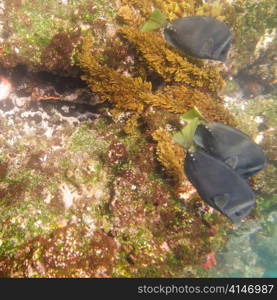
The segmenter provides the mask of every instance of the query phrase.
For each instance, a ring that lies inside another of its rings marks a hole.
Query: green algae
[[[98,139],[96,143],[96,140],[95,135],[97,135],[95,130],[91,128],[90,127],[88,123],[82,123],[82,124],[77,130],[73,132],[69,146],[69,151],[76,152],[80,151],[84,151],[87,153],[95,156],[96,155],[100,152],[100,153],[104,151],[107,147],[108,143],[107,143],[104,138],[103,140]]]
[[[246,1],[236,1],[239,3],[235,3],[236,9],[240,10],[242,13],[238,18],[238,24],[236,24],[237,46],[240,51],[240,55],[245,59],[247,59],[247,54],[249,60],[250,56],[246,53],[254,52],[255,47],[260,37],[265,33],[266,29],[271,29],[276,27],[276,6],[274,0],[269,0],[256,1],[248,0]]]
[[[51,208],[50,208],[41,200],[34,199],[21,201],[15,206],[7,206],[0,204],[1,223],[0,226],[0,257],[8,257],[16,253],[17,250],[28,240],[51,231],[59,226],[58,217]]]
[[[21,170],[21,171],[1,179],[1,181],[0,182],[5,183],[7,183],[13,185],[17,185],[24,182],[25,186],[25,188],[27,191],[31,191],[37,187],[38,186],[42,184],[45,179],[44,177],[39,174],[32,174],[32,170],[31,170],[25,169],[27,170]]]

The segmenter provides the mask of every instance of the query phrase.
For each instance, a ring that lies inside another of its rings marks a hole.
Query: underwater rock
[[[261,170],[265,164],[265,156],[260,146],[253,142],[249,136],[239,130],[223,124],[215,122],[211,122],[206,125],[200,124],[197,128],[194,138],[195,143],[213,156],[220,159],[233,169],[240,175],[245,178],[246,178]]]
[[[255,195],[245,180],[231,168],[223,162],[215,158],[204,151],[200,148],[196,147],[195,151],[189,151],[185,160],[185,172],[188,178],[197,190],[202,199],[210,205],[232,220],[233,223],[240,224],[241,220],[247,216],[248,216],[255,203]]]
[[[164,32],[165,39],[169,44],[190,55],[197,58],[203,58],[222,61],[226,61],[228,50],[230,49],[232,38],[229,28],[226,24],[214,18],[206,16],[191,16],[193,17],[188,17],[177,19],[171,22],[165,27]]]

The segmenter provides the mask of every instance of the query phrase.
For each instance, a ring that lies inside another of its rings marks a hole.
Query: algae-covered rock
[[[23,64],[27,65],[29,69],[44,70],[55,72],[70,72],[75,63],[74,60],[75,50],[80,40],[83,30],[91,27],[100,39],[105,39],[108,31],[107,27],[114,15],[114,9],[112,3],[106,0],[88,1],[56,1],[58,0],[42,1],[38,0],[32,1],[10,1],[2,0],[0,14],[0,35],[1,47],[0,62],[2,66],[9,67],[15,66],[18,64]]]
[[[234,228],[224,217],[203,203],[184,175],[183,169],[184,151],[173,142],[170,134],[184,125],[180,120],[181,114],[196,106],[207,120],[219,122],[243,129],[244,122],[238,123],[228,109],[219,93],[224,85],[222,75],[223,65],[210,64],[187,56],[168,46],[160,32],[143,33],[139,30],[154,8],[162,9],[168,19],[172,20],[183,15],[209,15],[227,23],[232,30],[239,30],[237,19],[246,12],[231,4],[207,1],[135,0],[107,1],[6,1],[1,1],[0,48],[1,81],[10,82],[11,90],[0,101],[0,208],[0,276],[15,277],[182,277],[204,276],[202,265],[208,254],[222,249],[227,239],[227,231]],[[270,150],[275,139],[271,134],[271,117],[263,129],[265,145],[269,145],[268,152],[275,161],[274,152]],[[266,196],[273,188],[274,168],[269,171],[271,179],[265,189]],[[271,99],[266,107],[270,113],[274,104]],[[259,132],[252,125],[251,135]],[[241,121],[249,119],[247,115],[242,115]],[[259,108],[264,108],[264,97]],[[66,78],[57,75],[75,76]],[[255,219],[257,212],[249,218]]]
[[[219,216],[210,216],[208,221],[204,221],[191,202],[184,209],[175,196],[171,185],[158,170],[159,165],[155,157],[155,144],[146,140],[142,135],[137,137],[123,135],[122,127],[112,121],[109,117],[82,111],[78,105],[70,109],[65,104],[52,106],[51,102],[31,103],[23,107],[17,106],[9,99],[10,105],[8,109],[2,102],[1,112],[1,203],[0,272],[1,276],[16,277],[107,277],[162,276],[177,276],[183,272],[183,266],[187,264],[193,266],[201,263],[203,255],[212,248],[220,246],[224,239],[218,230],[224,220]],[[191,260],[192,251],[199,253]],[[204,216],[209,212],[201,211]]]

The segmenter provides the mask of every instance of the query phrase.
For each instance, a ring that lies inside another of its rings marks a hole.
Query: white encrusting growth
[[[0,77],[0,101],[3,100],[7,99],[11,92],[12,88],[11,83],[6,79],[4,77]]]
[[[69,209],[73,204],[74,199],[76,196],[76,192],[73,192],[66,183],[62,183],[60,187],[60,189],[62,193],[63,199],[62,198],[64,205],[65,209]]]

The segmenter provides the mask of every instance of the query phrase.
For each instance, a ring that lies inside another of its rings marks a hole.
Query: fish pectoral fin
[[[242,199],[241,203],[235,206],[234,206],[228,210],[228,213],[231,215],[236,214],[237,216],[242,215],[244,215],[248,212],[246,211],[250,211],[251,209],[255,204],[255,199],[251,199],[247,201],[243,201]]]
[[[213,201],[217,206],[218,208],[223,209],[226,205],[228,202],[230,198],[229,194],[225,193],[224,194],[218,195],[217,194],[214,198],[213,196]]]
[[[214,46],[214,42],[212,38],[208,39],[204,42],[200,51],[200,55],[203,56],[211,56],[211,55],[213,51]]]
[[[224,52],[225,47],[227,47],[229,43],[230,43],[232,38],[231,35],[226,38],[226,39],[218,49],[216,49],[216,51],[214,53],[214,57],[221,57],[219,56],[223,53],[221,52]]]
[[[238,164],[239,160],[237,156],[233,156],[228,158],[225,160],[225,163],[232,168],[235,169]]]

